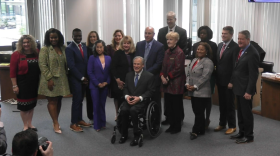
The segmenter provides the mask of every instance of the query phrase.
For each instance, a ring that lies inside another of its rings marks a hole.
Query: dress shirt
[[[232,39],[227,42],[224,42],[222,43],[226,45],[224,51],[226,49],[229,44],[232,40]],[[222,48],[221,49],[222,51]]]
[[[135,83],[136,74],[138,74],[138,82],[139,82],[141,75],[143,71],[143,69],[138,73],[135,72],[134,81]],[[143,97],[141,96],[139,96],[140,100],[141,103],[143,101]],[[128,99],[126,98],[130,95],[125,95],[125,99]]]
[[[174,31],[175,33],[176,24],[173,28],[169,28],[168,26],[168,32],[166,33],[169,33],[171,29],[173,33]]]
[[[243,49],[241,50],[243,50],[240,56],[241,57],[250,45],[250,43]]]

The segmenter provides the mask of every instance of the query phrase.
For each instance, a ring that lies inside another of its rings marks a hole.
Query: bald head
[[[146,42],[151,42],[153,39],[155,33],[154,32],[154,28],[150,26],[148,27],[146,27],[145,32],[145,38]]]

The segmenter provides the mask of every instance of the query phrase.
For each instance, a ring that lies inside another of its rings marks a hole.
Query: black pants
[[[121,120],[121,126],[122,132],[121,132],[123,136],[127,136],[128,134],[128,127],[130,123],[129,122],[129,116],[131,116],[131,120],[133,125],[134,136],[140,136],[141,132],[141,130],[139,128],[138,119],[138,115],[139,113],[143,113],[145,106],[146,105],[145,102],[141,102],[134,105],[129,105],[126,100],[123,104],[123,106],[121,108],[120,115],[119,113]]]
[[[236,116],[234,102],[234,94],[232,90],[233,89],[228,89],[227,86],[225,86],[217,85],[218,89],[219,101],[220,119],[219,125],[222,126],[226,126],[228,123],[228,127],[231,128],[235,128],[236,126]]]
[[[253,136],[254,120],[252,110],[252,103],[253,95],[251,99],[252,100],[247,100],[242,96],[238,96],[237,94],[236,98],[237,98],[238,115],[238,119],[239,133],[244,134],[245,137],[251,137]]]
[[[86,103],[87,113],[87,117],[91,120],[93,120],[93,104],[90,91],[89,86],[87,86],[86,89]]]
[[[162,112],[161,99],[161,95],[160,86],[157,86],[154,95],[153,93],[152,101],[154,101],[159,105],[160,113]]]
[[[181,123],[183,116],[183,110],[184,112],[183,105],[183,100],[182,98],[183,94],[173,94],[165,93],[164,95],[165,99],[166,109],[168,110],[167,113],[169,123],[172,130],[177,131],[181,130]]]
[[[204,112],[206,108],[206,106],[210,103],[211,105],[211,98],[207,98],[191,97],[192,108],[195,115],[195,119],[193,128],[192,129],[192,133],[200,134],[204,134],[205,132],[205,116]]]
[[[169,121],[168,117],[169,119],[168,115],[168,113],[169,115],[167,106],[168,104],[167,105],[168,101],[167,103],[168,99],[166,100],[165,96],[166,97],[165,93],[166,94],[165,92],[164,97],[164,114],[166,118],[167,121]],[[184,107],[182,104],[182,110],[181,114],[182,112],[182,117],[181,121],[183,121],[185,116],[184,111]],[[182,95],[183,97],[183,94],[179,94]],[[183,98],[182,96],[181,98]]]

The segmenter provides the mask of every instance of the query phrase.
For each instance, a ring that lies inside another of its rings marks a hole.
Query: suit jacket
[[[178,46],[182,49],[185,54],[186,54],[187,44],[187,34],[186,30],[176,25],[175,30],[179,35],[179,37],[180,37],[178,42],[177,43]],[[166,35],[169,32],[168,27],[168,26],[161,28],[158,33],[157,40],[163,44],[164,45],[164,49],[167,50],[168,48],[167,44]]]
[[[161,70],[163,58],[164,58],[164,45],[159,42],[155,40],[154,39],[152,46],[151,46],[149,54],[146,61],[146,70],[154,75],[156,86],[159,86],[160,82],[159,74]],[[145,49],[146,45],[146,41],[145,40],[137,43],[136,49],[135,56],[140,56],[144,58]]]
[[[194,64],[198,59],[198,58],[193,59],[189,68],[186,81],[188,82],[186,83],[192,86],[195,85],[197,86],[197,90],[190,92],[189,90],[188,94],[189,96],[200,97],[211,97],[211,89],[210,80],[212,72],[213,72],[214,66],[213,62],[209,59],[209,58],[205,57],[199,61],[193,69],[192,68]]]
[[[251,44],[239,59],[240,60],[236,61],[238,57],[240,49],[241,48],[237,48],[237,50],[235,54],[234,55],[234,67],[232,75],[231,82],[233,85],[233,91],[235,95],[244,96],[245,92],[253,96],[256,92],[256,84],[258,77],[258,70],[260,59],[259,60],[259,55],[256,49],[255,49]]]
[[[103,69],[102,65],[98,56],[95,57],[93,54],[89,59],[87,71],[89,78],[89,88],[92,89],[99,89],[98,85],[99,83],[108,82],[106,83],[110,84],[110,71],[111,61],[111,57],[106,55],[104,56],[105,58],[105,68]]]
[[[216,83],[222,86],[227,86],[229,83],[232,75],[233,67],[233,57],[236,52],[237,47],[238,49],[238,44],[232,40],[231,41],[226,48],[223,53],[221,59],[220,57],[220,53],[223,46],[223,42],[219,43],[216,57],[217,62],[216,69]]]
[[[154,81],[153,74],[149,73],[151,72],[143,71],[139,80],[138,81],[137,86],[135,86],[134,81],[135,73],[133,70],[126,75],[124,90],[124,97],[125,95],[138,96],[142,96],[143,98],[143,102],[150,99],[153,95],[155,91]]]
[[[184,86],[186,78],[185,77],[185,65],[184,67],[185,61],[185,56],[183,52],[178,45],[175,48],[171,50],[171,49],[166,50],[163,63],[162,68],[160,75],[160,76],[164,75],[164,77],[167,77],[168,75],[169,80],[167,85],[163,85],[162,83],[161,88],[163,92],[173,94],[183,94],[184,90]],[[160,82],[162,82],[161,79]]]
[[[53,77],[59,77],[60,75],[59,71],[60,73],[59,67],[60,69],[59,59],[58,55],[55,50],[52,46],[47,46],[49,47],[44,46],[40,51],[39,56],[39,65],[41,72],[42,76],[44,76],[47,81],[51,79]],[[63,54],[65,55],[65,49],[66,47],[64,45],[60,47],[60,48]],[[64,70],[68,71],[67,67],[66,69]],[[67,64],[66,58],[65,61]],[[67,66],[67,65],[65,66],[66,68]]]
[[[86,77],[87,67],[88,60],[87,53],[87,48],[84,44],[82,47],[84,56],[83,58],[81,52],[74,42],[72,42],[66,47],[65,52],[67,61],[68,69],[69,67],[69,72],[68,76],[70,81],[82,82],[81,81],[82,77]],[[73,83],[70,83],[70,87],[72,84]]]

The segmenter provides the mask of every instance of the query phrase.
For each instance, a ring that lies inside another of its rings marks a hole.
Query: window
[[[26,25],[27,21],[26,14],[26,5],[25,0],[19,0],[15,1],[11,0],[6,0],[4,1],[2,0],[0,5],[1,5],[0,9],[1,14],[0,15],[0,46],[10,46],[13,41],[17,41],[20,37],[22,35],[27,33],[27,29]]]

